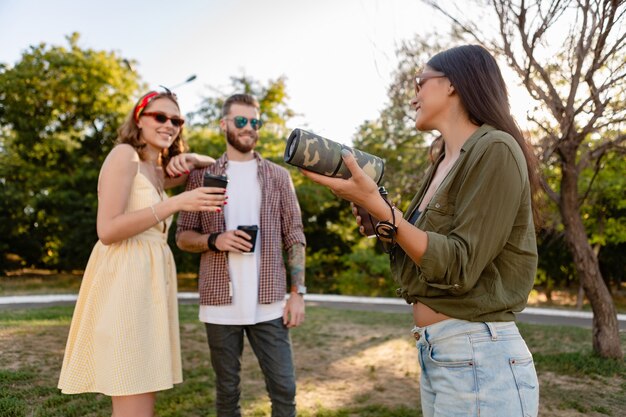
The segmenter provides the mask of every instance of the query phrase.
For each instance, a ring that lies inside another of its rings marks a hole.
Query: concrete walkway
[[[402,298],[383,298],[317,294],[308,294],[304,296],[308,305],[317,305],[332,308],[355,310],[370,310],[386,312],[410,313],[410,308]],[[572,325],[583,327],[591,327],[593,313],[589,311],[582,311],[528,307],[522,312],[517,315],[520,322],[543,324]],[[58,294],[56,295],[38,295],[0,296],[0,310],[18,308],[28,308],[40,306],[71,304],[77,300],[77,294]],[[177,295],[181,303],[194,303],[198,301],[198,293],[190,292],[181,292]],[[621,331],[626,331],[626,314],[618,314],[619,327]]]

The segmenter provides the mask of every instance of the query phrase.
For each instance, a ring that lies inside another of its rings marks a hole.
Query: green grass
[[[110,415],[110,398],[97,394],[61,395],[56,386],[73,306],[57,306],[32,309],[2,310],[0,314],[0,393],[0,417],[64,417],[73,416],[90,417]],[[541,415],[564,415],[621,416],[626,408],[626,365],[624,361],[611,361],[598,358],[592,354],[590,330],[572,327],[520,324],[520,329],[534,355],[541,384]],[[401,314],[353,311],[308,307],[306,325],[291,332],[297,359],[306,355],[319,358],[321,367],[329,355],[339,355],[333,364],[352,356],[358,362],[365,352],[403,338],[412,321],[409,315]],[[197,320],[197,305],[180,305],[181,334],[185,382],[159,394],[157,400],[157,414],[161,417],[198,417],[214,416],[214,377],[210,364],[203,329]],[[391,417],[420,416],[417,390],[408,392],[406,396],[413,398],[413,405],[375,402],[376,394],[389,394],[384,366],[377,364],[363,365],[363,376],[376,381],[371,391],[364,390],[340,405],[328,406],[323,396],[298,411],[304,417]],[[249,367],[244,382],[243,408],[246,416],[268,416],[270,408],[262,387],[262,376],[258,368]],[[297,363],[298,376],[315,376],[318,363]],[[399,376],[400,383],[416,380],[419,376],[408,374]],[[622,345],[626,351],[626,335],[622,335]]]

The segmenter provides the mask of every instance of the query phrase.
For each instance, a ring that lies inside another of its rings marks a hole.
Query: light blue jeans
[[[514,322],[471,322],[455,319],[448,319],[430,326],[412,329],[420,339],[416,343],[421,371],[421,404],[424,417],[493,417],[534,417],[538,415],[539,389],[537,377],[532,357]]]

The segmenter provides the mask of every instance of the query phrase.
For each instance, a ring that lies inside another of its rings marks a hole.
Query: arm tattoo
[[[288,257],[287,261],[290,272],[291,280],[291,285],[304,285],[305,279],[305,246],[300,243],[295,243],[287,250]]]

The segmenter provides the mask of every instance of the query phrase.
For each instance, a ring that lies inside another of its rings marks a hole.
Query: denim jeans
[[[470,416],[491,417],[534,417],[538,415],[539,387],[532,357],[514,322],[471,322],[454,319],[448,319],[430,326],[413,329],[420,336],[416,344],[421,371],[420,385],[422,409],[424,417],[466,417]]]
[[[218,417],[241,417],[241,412],[239,402],[241,390],[240,375],[242,354],[244,343],[244,331],[259,362],[260,367],[264,375],[266,387],[272,404],[272,417],[292,417],[296,416],[295,405],[295,397],[296,389],[290,337],[287,327],[283,325],[282,317],[277,319],[252,325],[221,325],[205,323],[212,364],[216,377],[216,408]]]

